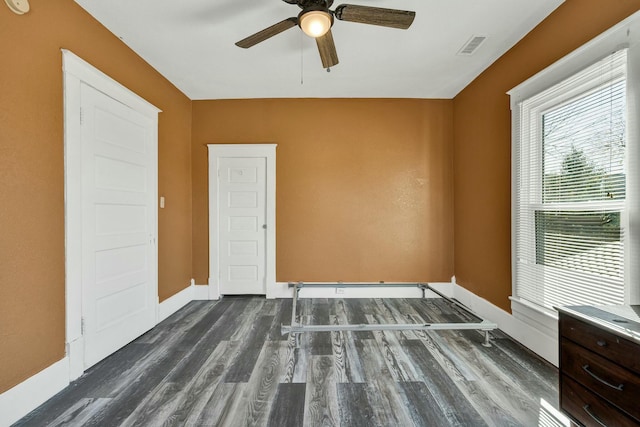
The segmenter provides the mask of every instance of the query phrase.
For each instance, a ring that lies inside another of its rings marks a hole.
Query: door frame
[[[219,239],[218,172],[218,159],[225,157],[261,157],[266,159],[266,188],[265,201],[266,205],[265,220],[266,224],[265,249],[265,296],[267,293],[267,289],[274,288],[276,281],[275,269],[276,265],[276,201],[275,197],[276,181],[276,150],[277,144],[208,144],[208,166],[209,210],[209,299],[220,299]]]
[[[152,137],[157,150],[158,133],[157,128],[158,114],[162,111],[70,51],[62,48],[64,115],[64,142],[65,246],[65,299],[66,353],[70,364],[69,376],[72,381],[84,373],[84,347],[82,315],[82,165],[81,108],[81,84],[86,84],[155,121]],[[153,173],[155,180],[150,185],[157,199],[157,162]],[[157,242],[158,214],[156,205],[156,214],[151,228]],[[156,261],[158,244],[154,245]],[[155,284],[157,290],[158,282],[156,273]],[[157,313],[158,299],[155,303]]]

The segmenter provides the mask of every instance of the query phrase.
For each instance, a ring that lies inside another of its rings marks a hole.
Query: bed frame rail
[[[281,335],[289,334],[295,341],[297,347],[299,343],[299,334],[309,332],[369,331],[392,331],[415,330],[479,330],[484,332],[485,338],[482,346],[491,347],[489,331],[497,329],[497,324],[488,321],[481,318],[462,304],[448,297],[424,283],[387,283],[383,282],[373,283],[348,283],[340,282],[336,284],[320,283],[291,282],[288,287],[293,289],[293,297],[291,325],[281,325]],[[367,287],[371,286],[390,287],[418,287],[422,292],[422,299],[426,298],[426,292],[431,291],[453,305],[479,320],[479,322],[439,323],[393,324],[353,324],[331,325],[304,325],[297,322],[297,301],[299,297],[300,290],[305,287],[328,288]]]

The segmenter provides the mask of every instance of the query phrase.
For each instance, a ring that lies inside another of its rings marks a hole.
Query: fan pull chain
[[[303,53],[303,34],[300,30],[299,40],[300,38],[300,84],[303,85],[304,83],[303,72],[304,68]]]

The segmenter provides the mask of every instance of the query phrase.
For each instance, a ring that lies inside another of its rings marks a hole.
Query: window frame
[[[557,335],[557,313],[553,310],[546,309],[517,296],[517,261],[516,257],[517,231],[517,181],[520,177],[517,170],[520,152],[520,127],[521,119],[525,119],[525,124],[530,125],[531,117],[523,117],[520,107],[521,102],[534,97],[620,49],[627,48],[627,169],[635,171],[627,177],[627,197],[626,206],[619,206],[625,202],[617,201],[589,202],[577,202],[573,204],[575,209],[605,205],[613,208],[622,207],[623,216],[621,220],[628,224],[625,236],[625,304],[640,304],[640,269],[637,262],[630,262],[640,256],[640,214],[639,173],[638,173],[640,149],[637,142],[640,131],[640,125],[631,117],[639,117],[640,111],[640,30],[640,11],[636,13],[573,52],[509,91],[512,114],[512,201],[511,205],[512,219],[511,223],[512,287],[511,303],[513,316],[549,335]],[[584,87],[587,83],[575,87],[559,100],[540,99],[536,107],[538,120],[542,120],[542,114],[553,107],[561,105],[581,93],[585,93]],[[544,209],[551,206],[542,203],[542,170],[540,170],[534,186],[540,187],[534,189],[539,196],[540,207]],[[542,156],[542,144],[538,144],[538,151],[535,155]],[[572,204],[561,202],[562,208],[565,209]],[[599,85],[592,85],[592,91]],[[542,126],[536,126],[537,133]]]
[[[621,230],[627,230],[628,224],[624,222],[627,217],[625,210],[626,200],[568,201],[544,202],[544,155],[545,147],[543,122],[546,114],[573,102],[587,97],[618,82],[627,80],[626,65],[627,49],[620,49],[618,58],[615,62],[616,66],[606,75],[595,75],[592,71],[579,70],[573,75],[568,77],[569,82],[563,80],[561,88],[552,86],[518,104],[520,119],[518,138],[518,157],[523,156],[525,161],[516,169],[514,183],[522,179],[530,185],[518,194],[514,188],[516,200],[515,207],[521,211],[520,220],[514,211],[514,232],[517,238],[524,235],[530,245],[515,247],[512,249],[527,259],[534,259],[536,254],[541,249],[538,245],[539,239],[535,218],[538,212],[580,212],[615,211],[621,213]],[[514,296],[542,309],[551,309],[525,296],[522,291],[529,295],[537,294],[530,283],[526,290],[518,286],[519,268],[526,268],[530,273],[541,276],[561,274],[556,266],[537,264],[533,265],[514,264]],[[535,214],[529,221],[522,222],[522,212]],[[593,279],[593,274],[582,271],[576,271],[577,275]],[[626,238],[623,242],[624,254],[628,250]],[[586,68],[599,67],[598,61]],[[556,293],[551,289],[544,289],[544,293]],[[628,285],[625,280],[622,284],[624,290]],[[611,58],[602,58],[606,60],[615,61]],[[615,277],[610,279],[615,283]]]

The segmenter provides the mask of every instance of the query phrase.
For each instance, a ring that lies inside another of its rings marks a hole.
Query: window
[[[640,304],[640,149],[640,17],[640,11],[510,91],[512,114],[512,260],[513,271],[512,308],[515,316],[547,334],[555,334],[554,305]]]
[[[626,106],[626,67],[627,49],[619,51],[554,85],[517,103],[519,123],[515,123],[518,142],[516,158],[515,255],[515,296],[547,309],[560,305],[595,304],[622,304],[625,300],[625,235],[627,215],[625,210],[627,153]]]

